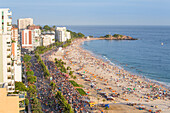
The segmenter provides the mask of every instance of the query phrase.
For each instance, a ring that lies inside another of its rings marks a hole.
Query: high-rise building
[[[12,36],[11,34],[12,38],[12,52],[13,62],[15,73],[15,81],[21,82],[22,80],[22,72],[21,57],[21,47],[19,42],[18,39],[19,35],[18,37],[18,28],[14,28],[13,26],[12,31]]]
[[[32,34],[33,34],[32,30],[24,29],[26,30],[23,30],[21,34],[21,38],[22,48],[30,49],[30,51],[33,47],[33,38]]]
[[[19,31],[25,29],[29,26],[33,25],[33,19],[31,18],[24,18],[22,19],[18,19],[18,27]]]
[[[56,36],[55,37],[57,41],[61,42],[65,42],[67,40],[71,39],[71,37],[70,32],[67,32],[66,27],[57,27],[56,30]]]
[[[12,25],[11,26],[12,21],[12,17],[11,19],[12,12],[9,11],[9,9],[0,9],[0,84],[1,84],[5,83],[7,88],[8,92],[14,92],[15,88],[14,74],[14,70],[13,63],[11,59],[12,59],[12,55],[11,40],[11,31]]]

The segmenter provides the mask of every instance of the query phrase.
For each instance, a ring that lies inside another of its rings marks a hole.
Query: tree
[[[56,28],[55,24],[54,26],[53,24],[53,28]]]
[[[113,37],[119,37],[119,34],[114,34]]]
[[[51,30],[51,29],[52,28],[47,25],[46,25],[42,28],[46,31]]]
[[[31,56],[30,56],[26,54],[25,54],[23,59],[25,63],[26,62],[29,62],[31,60]]]
[[[109,38],[111,36],[108,34],[103,37]]]
[[[55,91],[56,84],[55,83],[51,81],[50,84],[50,85],[53,91],[54,89]]]
[[[28,82],[32,84],[36,82],[37,77],[35,76],[30,75],[32,76],[28,77],[27,78]]]
[[[72,75],[74,71],[70,71],[69,74],[70,75]]]
[[[29,88],[28,92],[30,95],[30,97],[35,97],[37,92],[36,87],[35,85],[31,85],[27,88]]]
[[[79,33],[77,34],[79,38],[85,37],[85,35],[81,33]]]
[[[26,106],[30,105],[29,104],[29,99],[27,98],[26,97],[25,102]]]
[[[23,91],[27,91],[29,89],[27,88],[26,88],[25,84],[22,82],[15,82],[15,90]]]
[[[76,76],[74,76],[73,79],[76,79]]]
[[[27,76],[34,75],[34,73],[31,69],[31,71],[27,71],[26,74]]]

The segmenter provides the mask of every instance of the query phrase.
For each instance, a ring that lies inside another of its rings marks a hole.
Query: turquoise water
[[[121,34],[131,36],[134,38],[138,38],[139,40],[128,41],[102,40],[96,40],[92,41],[84,42],[84,46],[83,44],[82,47],[104,58],[108,58],[109,60],[115,64],[120,66],[133,73],[147,77],[147,78],[155,80],[165,84],[169,86],[170,84],[170,26],[68,26],[69,29],[76,32],[81,32],[88,36],[88,35],[92,35],[96,37],[102,36],[110,33],[113,34],[118,33],[116,34]],[[163,43],[163,45],[160,44]]]

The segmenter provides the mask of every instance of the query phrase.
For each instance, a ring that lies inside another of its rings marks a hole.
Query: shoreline
[[[105,60],[109,60],[109,62],[111,62],[111,63],[107,65],[110,65],[115,66],[119,68],[119,69],[123,69],[129,72],[130,74],[135,75],[136,75],[142,78],[148,82],[156,83],[157,85],[161,85],[169,90],[170,90],[170,85],[168,85],[168,83],[161,81],[156,80],[151,78],[149,78],[143,75],[139,75],[138,73],[134,73],[125,69],[124,68],[124,67],[118,65],[111,61],[110,60],[106,57],[108,59],[104,59],[103,57],[105,57],[101,55],[101,56],[98,55],[89,50],[87,50],[84,48],[82,46],[85,41],[98,40],[106,40],[103,38],[104,39],[98,38],[94,38],[96,39],[91,38],[87,40],[86,40],[81,43],[80,43],[79,47],[83,49],[93,55],[99,59],[101,59],[105,62],[108,62]],[[102,57],[100,58],[98,57]]]
[[[157,92],[164,90],[168,91],[169,90],[161,85],[159,85],[152,83],[149,79],[147,83],[146,80],[139,76],[135,75],[131,75],[128,71],[124,70],[124,68],[120,69],[115,65],[115,66],[110,65],[107,61],[106,63],[102,58],[96,58],[95,54],[94,53],[84,49],[79,46],[85,41],[89,41],[91,40],[83,39],[78,39],[80,40],[75,40],[71,45],[67,47],[62,50],[64,52],[54,52],[52,56],[52,59],[56,58],[58,59],[62,59],[66,64],[72,68],[77,78],[75,81],[79,84],[81,84],[85,87],[83,89],[86,91],[93,101],[97,101],[96,95],[104,99],[104,97],[99,94],[93,89],[89,89],[91,84],[92,85],[94,84],[95,89],[99,88],[103,91],[109,94],[114,91],[114,93],[119,94],[120,92],[121,96],[119,98],[115,98],[115,102],[127,104],[129,102],[137,103],[146,105],[147,109],[152,109],[159,110],[156,108],[151,108],[150,106],[154,105],[156,106],[160,106],[160,109],[166,109],[165,112],[167,112],[168,106],[170,103],[167,97],[162,95],[161,96],[156,98],[152,95],[156,93]],[[160,88],[161,86],[161,89],[153,91],[151,91],[151,89]],[[86,77],[88,79],[82,79],[82,75]],[[113,102],[107,101],[105,102],[108,103],[114,103],[114,100]],[[87,81],[89,78],[90,82]],[[128,86],[130,88],[127,90]],[[159,102],[154,102],[152,101],[157,101]],[[76,73],[80,73],[81,74],[76,74]],[[102,103],[101,100],[100,103]]]

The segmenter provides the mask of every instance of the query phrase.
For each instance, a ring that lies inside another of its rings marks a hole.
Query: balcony
[[[7,72],[11,72],[11,69],[9,68],[8,67]]]
[[[11,51],[11,49],[7,49],[7,51]]]
[[[8,16],[12,16],[12,12],[10,12],[12,11],[8,12],[7,16],[8,14]]]
[[[8,55],[7,58],[11,58],[11,55]]]
[[[12,76],[10,75],[8,75],[8,79],[12,79]]]
[[[12,19],[8,18],[7,22],[12,23]]]

